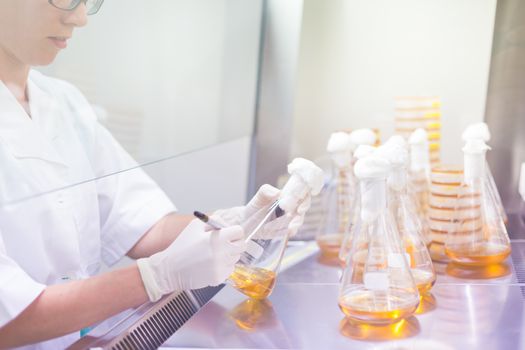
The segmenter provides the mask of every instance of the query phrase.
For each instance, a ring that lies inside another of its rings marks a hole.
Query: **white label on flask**
[[[247,243],[247,247],[246,252],[252,256],[253,256],[254,259],[257,259],[263,255],[264,250],[259,244],[252,240],[249,240]]]
[[[388,256],[388,267],[395,268],[402,268],[403,266],[403,260],[404,258],[408,267],[410,266],[410,255],[407,253],[402,254],[396,253],[390,253]]]
[[[388,273],[384,272],[369,272],[364,274],[364,283],[365,287],[369,290],[378,291],[383,291],[389,289],[389,280]]]

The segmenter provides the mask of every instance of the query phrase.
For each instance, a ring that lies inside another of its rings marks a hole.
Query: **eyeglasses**
[[[67,11],[72,11],[76,9],[82,2],[86,5],[87,15],[92,15],[97,13],[105,0],[48,0],[49,4],[59,9]]]

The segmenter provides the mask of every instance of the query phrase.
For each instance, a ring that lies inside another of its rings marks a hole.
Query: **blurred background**
[[[93,106],[100,120],[143,168],[155,178],[182,211],[205,210],[244,203],[263,182],[275,184],[290,159],[299,156],[311,159],[322,165],[328,135],[335,130],[367,127],[379,129],[383,141],[394,132],[395,96],[438,96],[441,101],[441,160],[446,163],[462,163],[460,132],[470,123],[484,120],[491,72],[497,7],[508,13],[521,6],[515,1],[478,0],[401,0],[393,2],[386,0],[157,0],[153,1],[107,0],[98,14],[89,18],[89,26],[77,30],[75,38],[52,66],[36,68],[45,73],[71,82],[83,92]],[[511,181],[517,182],[518,172],[513,170]]]

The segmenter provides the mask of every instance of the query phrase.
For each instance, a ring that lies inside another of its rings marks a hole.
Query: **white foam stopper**
[[[385,143],[385,145],[394,144],[396,144],[406,149],[408,148],[408,144],[406,140],[403,136],[399,135],[392,135]]]
[[[391,166],[391,170],[387,181],[389,188],[398,191],[402,190],[406,185],[406,166],[408,159],[408,153],[406,149],[397,142],[388,142],[383,145],[379,147],[375,153],[379,156],[383,157],[389,162]]]
[[[357,129],[351,132],[350,135],[350,140],[352,144],[356,147],[360,145],[374,145],[376,141],[376,135],[373,131],[373,130],[367,128],[363,128],[361,129]]]
[[[420,145],[424,143],[428,143],[428,135],[424,128],[419,128],[412,132],[411,134],[408,141],[411,146],[414,145]]]
[[[376,148],[372,146],[368,145],[359,145],[355,151],[354,152],[354,158],[359,159],[363,158],[372,154],[373,154]]]
[[[380,178],[386,179],[387,176],[390,169],[390,165],[388,161],[382,157],[373,154],[358,160],[355,165],[354,168],[355,175],[361,180]]]
[[[353,145],[350,139],[350,135],[345,132],[335,132],[331,134],[327,147],[327,150],[330,154],[333,161],[337,168],[341,168],[350,167],[352,160],[352,153]]]
[[[474,139],[479,139],[485,142],[487,142],[490,140],[491,136],[487,123],[481,122],[479,123],[469,124],[462,134],[462,137],[463,141],[466,141]]]
[[[295,158],[288,166],[289,179],[282,189],[281,193],[279,206],[286,212],[294,212],[301,201],[309,195],[315,196],[320,192],[323,185],[323,181],[324,175],[322,170],[312,162],[303,158]]]
[[[386,178],[390,169],[390,166],[387,160],[382,157],[374,155],[371,155],[358,160],[354,167],[355,174],[360,181],[361,197],[361,219],[365,222],[370,222],[377,218],[382,209],[386,209]]]
[[[406,165],[408,160],[408,153],[406,149],[402,146],[396,143],[386,143],[381,146],[376,150],[375,154],[386,159],[390,164],[391,166],[396,167],[401,167]]]
[[[428,174],[430,171],[429,146],[428,141],[428,135],[426,131],[422,128],[418,128],[411,134],[409,138],[410,152],[410,169],[413,171],[418,171],[425,170]]]
[[[327,146],[327,151],[331,153],[336,152],[348,151],[352,149],[352,144],[350,134],[346,132],[333,132],[330,137]]]

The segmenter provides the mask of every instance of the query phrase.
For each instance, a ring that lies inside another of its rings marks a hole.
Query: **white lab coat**
[[[154,223],[167,214],[175,211],[175,207],[149,176],[140,168],[116,174],[121,170],[133,168],[136,164],[107,131],[96,120],[95,114],[81,93],[69,84],[31,71],[28,82],[31,119],[25,112],[4,84],[0,80],[0,327],[17,316],[49,285],[63,283],[64,279],[81,279],[97,274],[102,260],[110,266],[118,261]],[[79,338],[79,332],[33,346],[32,349],[54,349],[63,348]]]

